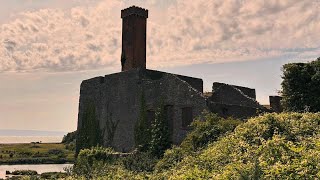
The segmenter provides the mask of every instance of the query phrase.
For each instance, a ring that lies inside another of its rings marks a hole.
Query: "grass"
[[[59,164],[60,163],[72,163],[74,160],[74,151],[67,149],[65,144],[57,143],[29,143],[27,144],[0,144],[0,164],[50,164],[55,163]]]

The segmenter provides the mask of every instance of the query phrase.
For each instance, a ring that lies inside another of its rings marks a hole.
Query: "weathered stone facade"
[[[203,110],[207,108],[206,103],[206,99],[199,90],[193,87],[187,82],[179,78],[180,76],[168,73],[143,69],[135,69],[129,71],[108,75],[104,77],[98,77],[83,81],[81,85],[80,91],[79,114],[78,129],[82,128],[81,126],[83,117],[83,113],[89,104],[94,104],[96,111],[96,115],[99,121],[101,130],[105,130],[106,123],[111,120],[118,124],[115,130],[115,134],[111,146],[117,150],[126,152],[132,150],[134,143],[134,126],[139,117],[140,101],[141,93],[144,93],[148,110],[154,111],[159,105],[161,100],[167,106],[171,106],[173,111],[170,124],[172,125],[172,139],[174,143],[180,143],[187,133],[187,128],[182,127],[182,108],[188,107],[192,107],[192,113],[194,117],[200,115]],[[185,78],[196,84],[202,84],[202,79]],[[108,137],[104,137],[104,142],[108,142]],[[111,144],[103,144],[108,147]],[[106,135],[109,133],[103,133]]]
[[[146,69],[145,51],[146,39],[144,36],[146,33],[146,19],[148,16],[148,11],[137,7],[132,7],[122,11],[123,25],[123,53],[121,58],[122,66],[122,72],[108,75],[104,77],[97,77],[83,81],[80,88],[79,112],[78,117],[78,133],[91,123],[84,123],[86,120],[86,110],[93,106],[95,115],[100,128],[96,130],[103,135],[102,142],[104,146],[111,146],[118,151],[128,152],[133,150],[135,144],[134,139],[134,127],[139,117],[142,93],[146,102],[149,124],[154,118],[154,113],[162,101],[166,109],[166,118],[168,121],[173,143],[178,144],[183,140],[189,130],[188,125],[192,122],[193,118],[199,116],[205,109],[224,117],[234,117],[244,119],[255,115],[260,112],[267,112],[269,110],[260,105],[256,100],[256,94],[254,89],[220,83],[213,83],[211,95],[206,97],[203,92],[203,81],[201,79]]]

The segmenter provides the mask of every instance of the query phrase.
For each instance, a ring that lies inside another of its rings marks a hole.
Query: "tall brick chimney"
[[[121,17],[123,21],[122,28],[122,52],[121,57],[122,71],[125,71],[138,68],[146,68],[146,30],[147,26],[148,10],[134,6],[121,10]]]

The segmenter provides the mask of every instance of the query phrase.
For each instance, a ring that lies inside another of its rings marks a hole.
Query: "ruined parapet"
[[[276,112],[279,113],[283,111],[283,109],[281,105],[281,101],[282,97],[280,96],[269,96],[269,100],[271,109]]]
[[[212,94],[209,100],[213,102],[225,104],[234,105],[244,106],[260,108],[261,105],[256,101],[255,96],[255,90],[249,88],[231,85],[227,84],[214,82],[212,88]]]
[[[251,98],[256,100],[256,94],[255,89],[250,88],[246,87],[231,85],[223,83],[218,82],[214,82],[212,88],[213,91],[215,91],[215,90],[220,88],[221,86],[228,85],[240,90],[242,93]]]
[[[203,80],[200,78],[198,78],[186,76],[174,74],[171,75],[173,75],[177,76],[180,79],[188,83],[191,87],[195,89],[201,93],[203,93]],[[144,74],[145,78],[149,78],[154,80],[158,79],[164,75],[162,74],[170,74],[172,73],[163,72],[154,70],[146,69],[140,69],[140,73],[141,72]]]
[[[146,69],[146,41],[148,10],[139,7],[134,6],[121,10],[121,17],[123,21],[122,28],[122,52],[121,57],[122,71],[125,71],[133,69],[142,68]]]

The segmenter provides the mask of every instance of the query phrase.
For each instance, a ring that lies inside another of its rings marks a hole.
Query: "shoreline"
[[[73,147],[68,144],[58,143],[39,143],[36,142],[32,143],[14,143],[6,144],[0,143],[0,165],[20,165],[51,164],[65,164],[74,163],[75,160],[74,155],[74,151]]]

